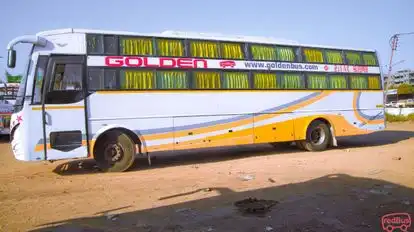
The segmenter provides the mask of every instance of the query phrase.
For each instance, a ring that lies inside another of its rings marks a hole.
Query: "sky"
[[[7,55],[6,45],[9,41],[18,36],[36,33],[42,31],[63,28],[75,28],[117,30],[147,33],[161,32],[167,30],[206,32],[237,35],[263,36],[293,40],[300,43],[375,49],[379,52],[380,60],[383,70],[386,71],[390,56],[389,38],[395,33],[414,32],[414,0],[349,0],[345,1],[331,0],[292,0],[288,1],[272,0],[207,0],[203,1],[191,0],[177,0],[173,1],[161,0],[119,0],[115,1],[103,0],[72,0],[68,1],[58,0],[26,1],[20,0],[0,0],[0,57],[0,76],[6,71]],[[398,49],[394,57],[393,71],[408,68],[414,69],[414,35],[400,37]],[[14,74],[21,74],[26,64],[28,45],[20,44],[17,48],[18,57],[16,69],[8,70]]]

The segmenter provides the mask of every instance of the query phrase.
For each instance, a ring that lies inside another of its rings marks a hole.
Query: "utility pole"
[[[397,33],[392,36],[391,36],[390,40],[391,52],[389,63],[387,78],[387,82],[385,84],[384,105],[387,101],[387,93],[389,85],[390,82],[392,78],[391,74],[393,65],[392,64],[394,54],[397,49],[398,45],[399,37],[403,36],[404,35],[414,35],[414,32],[409,32],[407,33]],[[398,94],[397,92],[397,96],[398,98]]]

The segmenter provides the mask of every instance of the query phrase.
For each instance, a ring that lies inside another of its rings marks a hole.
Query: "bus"
[[[68,28],[43,32],[14,39],[8,45],[8,68],[15,68],[17,55],[14,47],[20,43],[28,43],[32,45],[26,71],[18,91],[11,122],[11,146],[16,159],[26,161],[50,161],[66,159],[93,158],[103,172],[122,172],[129,169],[137,156],[147,157],[150,165],[150,154],[154,152],[183,150],[258,144],[294,144],[306,151],[321,151],[337,146],[337,137],[367,134],[385,129],[383,81],[376,50],[301,44],[269,38],[241,36],[221,36],[198,33],[168,31],[159,33],[141,33]]]
[[[0,83],[0,136],[8,136],[10,133],[10,124],[11,116],[13,111],[13,107],[16,95],[18,88],[18,84],[14,83]]]

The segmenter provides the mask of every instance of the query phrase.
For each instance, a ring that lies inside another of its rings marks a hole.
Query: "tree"
[[[20,83],[21,79],[22,79],[22,75],[12,75],[9,73],[7,72],[9,71],[5,71],[5,74],[7,83]]]
[[[404,84],[406,83],[399,85],[397,89],[397,93],[398,95],[405,94],[414,94],[414,86],[413,86],[409,84]]]

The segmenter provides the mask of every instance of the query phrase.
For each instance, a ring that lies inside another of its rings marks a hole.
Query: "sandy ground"
[[[301,152],[294,147],[277,149],[267,145],[208,150],[194,152],[162,153],[156,154],[151,167],[148,167],[146,158],[138,158],[134,169],[125,173],[107,174],[95,170],[93,161],[61,161],[54,163],[25,163],[14,160],[7,141],[0,145],[0,231],[8,231],[185,231],[383,231],[380,218],[387,213],[406,212],[414,216],[414,124],[410,123],[389,124],[387,130],[367,136],[339,139],[339,147],[321,153]],[[250,197],[268,201],[239,204],[234,203]]]

